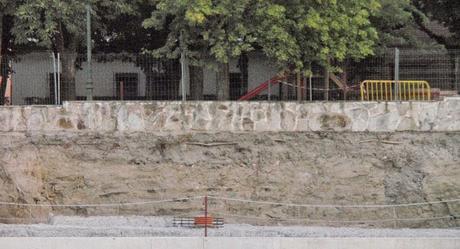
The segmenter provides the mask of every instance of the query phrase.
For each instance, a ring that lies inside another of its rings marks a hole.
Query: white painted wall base
[[[0,248],[3,249],[110,249],[362,249],[439,249],[460,249],[460,238],[239,238],[235,237],[231,238],[201,238],[195,237],[183,238],[168,237],[162,238],[158,237],[152,238],[147,237],[139,238],[126,238],[122,237],[114,238],[35,238],[0,238]]]

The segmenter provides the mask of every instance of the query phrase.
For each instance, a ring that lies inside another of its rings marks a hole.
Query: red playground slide
[[[279,84],[280,81],[286,79],[283,77],[278,75],[261,84],[257,87],[254,89],[250,91],[245,95],[240,98],[239,101],[245,101],[250,100],[258,95],[269,87],[269,84],[271,84],[271,86]]]

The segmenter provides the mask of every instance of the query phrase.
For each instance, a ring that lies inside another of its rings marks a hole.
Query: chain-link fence
[[[366,80],[422,80],[430,83],[433,99],[438,99],[443,96],[456,95],[460,89],[460,51],[452,50],[402,50],[397,54],[394,49],[360,61],[348,61],[336,64],[335,68],[329,70],[316,65],[312,66],[312,75],[307,77],[295,73],[283,74],[276,67],[260,54],[255,52],[229,62],[229,83],[227,87],[228,95],[224,100],[319,101],[360,100],[360,83]],[[104,54],[94,56],[92,65],[93,95],[95,100],[217,100],[221,78],[215,68],[201,68],[191,67],[183,73],[180,60],[157,59],[147,55],[135,54]],[[46,104],[59,104],[66,100],[86,100],[87,68],[86,56],[71,54],[55,54],[47,52],[36,52],[2,59],[2,75],[7,76],[8,80],[2,80],[1,88],[2,103],[17,105]]]
[[[180,98],[179,91],[181,75],[179,62],[171,60],[159,60],[143,55],[94,55],[93,60],[92,71],[94,100],[175,100]],[[66,100],[85,100],[87,91],[87,67],[86,56],[70,54],[32,53],[11,58],[9,74],[13,83],[12,98],[14,105],[28,105],[35,104],[46,105],[59,104]]]
[[[442,97],[456,95],[460,92],[460,50],[422,50],[407,49],[403,50],[389,50],[366,59],[359,61],[348,60],[337,64],[337,68],[330,70],[317,66],[312,67],[313,77],[297,79],[295,75],[291,75],[284,80],[280,82],[282,86],[280,93],[274,92],[271,99],[298,100],[330,100],[334,101],[343,100],[361,100],[360,85],[364,80],[423,81],[427,81],[431,87],[433,99],[436,100]]]

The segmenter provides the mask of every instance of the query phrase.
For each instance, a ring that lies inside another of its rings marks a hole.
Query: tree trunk
[[[220,101],[225,101],[229,100],[230,90],[229,65],[228,63],[219,63],[217,77],[217,81],[216,85],[217,89],[217,100]]]
[[[1,80],[0,85],[0,105],[5,105],[6,100],[5,97],[7,87],[8,79],[8,61],[6,57],[0,55],[0,76]]]
[[[190,89],[191,99],[194,100],[204,100],[203,87],[204,76],[204,72],[203,67],[195,66],[190,66]]]
[[[77,56],[76,52],[65,51],[64,53],[61,53],[61,59],[62,71],[60,92],[62,101],[72,101],[76,100],[76,62]]]
[[[60,91],[61,101],[72,101],[76,100],[76,68],[77,50],[77,46],[78,40],[74,37],[65,37],[64,30],[60,24],[59,26],[59,32],[55,36],[55,44],[56,52],[60,54],[61,64],[61,72]],[[64,43],[69,40],[68,44]]]
[[[0,105],[4,105],[5,103],[5,95],[8,79],[7,60],[5,56],[4,57],[4,52],[5,52],[3,48],[4,46],[3,40],[4,36],[3,33],[5,29],[4,30],[3,20],[4,16],[3,13],[0,13],[0,79],[1,77],[0,86]]]
[[[2,46],[3,44],[3,19],[4,15],[1,11],[0,13],[0,49],[4,46]],[[0,51],[0,59],[3,54],[2,52],[4,51]]]
[[[284,84],[284,83],[280,85],[280,100],[284,101],[288,101],[289,95],[289,85],[288,84],[291,83],[290,81],[292,77],[292,72],[290,69],[288,72],[287,70],[285,81],[287,84]]]
[[[450,83],[450,86],[447,87],[450,88],[445,90],[454,90],[458,92],[459,88],[457,87],[459,87],[458,83],[459,61],[458,52],[457,54],[455,50],[448,50],[449,60],[451,67],[450,65],[451,74],[453,79]]]
[[[300,72],[297,72],[296,75],[296,83],[297,89],[296,87],[297,93],[297,101],[299,101],[299,102],[303,100],[303,88],[301,76]]]
[[[241,86],[240,93],[238,97],[238,98],[242,96],[248,92],[249,70],[248,66],[249,62],[249,58],[247,54],[248,53],[243,53],[240,57],[239,62],[239,66],[241,74]]]
[[[329,73],[330,74],[328,67],[325,67],[324,70],[324,99],[325,101],[329,101],[329,96],[330,82],[329,77],[330,77]]]
[[[455,88],[457,91],[457,93],[460,93],[460,56],[456,55],[455,62],[454,68],[455,66],[454,72],[455,84]]]

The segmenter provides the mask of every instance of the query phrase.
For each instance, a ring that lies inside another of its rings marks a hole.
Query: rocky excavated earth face
[[[68,133],[8,133],[0,133],[0,201],[37,204],[121,203],[206,195],[288,203],[333,204],[347,205],[354,204],[391,204],[427,202],[454,199],[460,197],[460,133],[316,133],[310,132],[266,133],[195,133],[178,135],[147,133],[118,134]],[[244,219],[245,223],[268,225],[279,224],[318,225],[332,225],[323,222],[310,220],[369,220],[441,217],[453,217],[444,219],[354,223],[341,225],[388,227],[459,227],[460,223],[455,217],[460,214],[460,202],[395,208],[316,208],[211,200],[210,212],[235,215],[227,219],[238,221],[237,215],[263,218],[251,220]],[[201,199],[139,206],[65,208],[1,206],[0,213],[3,223],[24,223],[45,220],[51,215],[178,215],[182,213],[199,212],[203,207]]]

